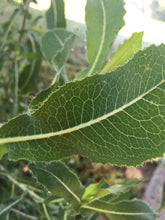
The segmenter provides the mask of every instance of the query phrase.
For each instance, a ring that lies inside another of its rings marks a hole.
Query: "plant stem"
[[[58,198],[60,199],[56,199],[49,202],[49,204],[56,203],[58,203],[64,200],[63,198]]]
[[[45,200],[43,198],[39,196],[31,190],[26,187],[22,184],[20,183],[16,180],[9,174],[2,172],[0,172],[1,175],[5,176],[12,182],[25,192],[26,192],[34,198],[40,202],[42,202]]]
[[[11,21],[9,26],[6,32],[5,31],[5,35],[4,35],[2,43],[0,47],[0,52],[2,50],[6,42],[10,31],[15,21],[16,17],[16,15]]]
[[[16,184],[12,183],[11,196],[9,197],[13,198],[14,197],[15,185]]]
[[[46,218],[48,219],[46,220],[51,220],[51,219],[48,213],[45,203],[42,203],[42,204]]]
[[[1,215],[13,206],[20,202],[23,198],[23,196],[21,197],[6,207],[2,210],[0,211],[0,215]]]
[[[24,13],[22,22],[20,30],[20,33],[18,41],[21,42],[24,32],[25,25],[26,21],[26,12],[28,11],[29,5],[31,1],[32,0],[26,0],[25,4],[24,5]]]
[[[13,208],[10,210],[24,217],[28,218],[32,220],[37,220],[38,218],[37,217],[26,214],[16,209]]]
[[[64,214],[64,220],[67,220],[67,211],[65,211]]]
[[[16,116],[18,113],[18,90],[19,76],[18,61],[16,58],[15,63],[15,74],[14,72],[15,76],[15,80],[14,95],[14,103],[13,116]]]

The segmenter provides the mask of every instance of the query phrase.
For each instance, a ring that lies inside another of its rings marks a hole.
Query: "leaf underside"
[[[101,201],[96,201],[86,205],[85,204],[83,208],[82,206],[81,213],[82,215],[87,216],[93,212],[99,212],[104,213],[112,220],[156,220],[156,213],[152,211],[152,209],[146,204],[140,200],[124,201],[116,203],[112,203],[110,204],[106,202],[99,200]]]
[[[89,63],[89,67],[86,69],[82,71],[77,74],[77,79],[79,80],[85,77],[85,76],[89,76],[100,71],[105,61],[105,59],[114,40],[118,32],[124,24],[124,22],[123,17],[125,13],[124,4],[123,0],[89,0],[87,1],[86,10],[86,23],[87,27],[86,31],[87,49],[87,55]]]
[[[109,162],[120,165],[136,165],[153,158],[162,156],[165,151],[165,44],[157,47],[154,45],[142,51],[140,51],[125,65],[110,73],[92,76],[80,81],[68,83],[58,89],[45,101],[41,107],[30,115],[24,114],[10,121],[0,128],[0,144],[6,144],[9,152],[9,158],[16,160],[24,158],[33,161],[49,161],[56,160],[78,154],[84,155],[90,158],[95,162],[100,162],[104,163]]]

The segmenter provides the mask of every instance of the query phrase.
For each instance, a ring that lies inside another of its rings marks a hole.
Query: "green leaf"
[[[125,183],[121,185],[117,184],[110,187],[109,189],[110,193],[117,195],[119,195],[119,194],[127,192],[133,187],[141,182],[141,180],[134,178],[135,179],[131,179],[129,180]]]
[[[37,40],[35,36],[32,32],[29,32],[28,35],[28,41],[27,45],[29,45],[28,53],[29,52],[33,53],[35,56],[28,59],[28,64],[24,66],[20,74],[19,81],[19,87],[21,91],[21,93],[26,93],[32,90],[36,85],[37,80],[41,65],[42,58],[42,54],[41,54],[39,42]],[[29,54],[25,54],[28,56],[25,58],[28,58]]]
[[[75,217],[73,216],[69,216],[71,210],[67,210],[67,209],[65,206],[64,208],[62,204],[59,204],[58,216],[57,220],[75,220]]]
[[[53,29],[57,27],[61,27],[65,28],[66,24],[64,8],[64,1],[62,0],[51,0],[51,4],[50,7],[46,13],[46,20],[48,29]]]
[[[29,106],[29,112],[31,112],[31,113],[36,110],[41,106],[44,101],[45,100],[47,99],[49,95],[59,87],[66,83],[67,81],[68,83],[68,79],[65,71],[63,67],[60,72],[59,70],[59,72],[56,75],[54,83],[49,87],[46,89],[37,94],[32,100]]]
[[[54,91],[60,86],[64,84],[69,81],[66,73],[64,67],[63,67],[67,59],[69,54],[72,47],[75,36],[73,33],[63,30],[58,30],[54,31],[51,31],[47,33],[43,36],[42,43],[43,52],[49,61],[49,62],[53,64],[54,67],[57,72],[51,86],[44,90],[39,93],[31,102],[29,108],[30,113],[34,110],[38,109],[44,100]],[[51,44],[50,48],[54,48],[48,51],[47,48],[49,38],[51,38],[54,37],[54,39],[51,43]],[[62,42],[61,44],[59,43]]]
[[[105,61],[105,59],[114,40],[117,34],[120,29],[124,24],[124,22],[123,17],[125,13],[123,0],[89,0],[87,1],[86,10],[86,20],[87,28],[86,32],[87,46],[87,56],[90,64],[89,68],[85,70],[80,72],[77,76],[78,81],[88,75],[89,76],[93,74],[93,73],[100,72],[101,69]]]
[[[122,45],[120,43],[118,50],[115,52],[114,53],[111,59],[105,66],[101,71],[101,73],[103,73],[110,72],[114,70],[118,67],[123,65],[131,59],[136,52],[142,48],[142,39],[144,32],[136,32],[132,34],[131,38],[127,39],[129,40],[126,39]]]
[[[145,203],[140,200],[124,201],[117,203],[109,203],[99,200],[101,201],[96,201],[86,205],[83,205],[81,209],[81,214],[84,216],[88,216],[90,213],[95,212],[105,213],[111,220],[156,220],[156,213]]]
[[[129,180],[125,183],[123,185],[119,185],[117,184],[113,186],[111,186],[107,188],[103,188],[98,191],[93,197],[90,202],[93,201],[100,199],[104,200],[105,201],[111,201],[111,202],[119,198],[120,198],[121,194],[125,193],[129,191],[130,191],[130,189],[141,182],[140,180],[136,179],[131,179]]]
[[[91,215],[88,217],[84,219],[87,220],[95,220],[99,218],[96,218],[100,215],[97,213],[95,213]]]
[[[9,158],[16,160],[24,158],[33,161],[49,161],[56,160],[78,154],[84,155],[96,162],[100,162],[104,163],[109,162],[120,165],[136,165],[153,158],[162,157],[165,150],[165,117],[165,50],[165,45],[162,44],[157,47],[153,45],[146,49],[137,53],[127,64],[110,73],[88,77],[81,81],[71,82],[64,85],[51,94],[41,107],[31,114],[23,114],[3,125],[0,129],[0,144],[7,144]]]
[[[4,154],[8,152],[8,151],[5,145],[0,145],[0,160]]]
[[[33,174],[42,185],[46,187],[48,191],[57,196],[59,196],[63,198],[68,202],[72,203],[72,204],[74,208],[78,208],[80,204],[82,195],[84,191],[84,187],[81,185],[79,180],[77,176],[68,168],[62,162],[58,161],[59,162],[53,162],[48,164],[44,163],[40,163],[30,164],[29,167],[32,171]]]
[[[128,193],[132,188],[133,187],[141,182],[141,180],[135,179],[131,179],[129,180],[125,183],[122,185],[114,185],[108,188],[105,189],[110,192],[108,193],[110,194],[106,193],[108,194],[99,198],[99,199],[101,198],[102,200],[110,202],[116,202],[128,199],[129,197]]]
[[[9,34],[12,28],[12,27],[14,24],[18,14],[20,13],[20,9],[18,9],[16,8],[12,14],[9,19],[10,20],[5,23],[6,29],[6,31],[3,37],[3,40],[0,46],[0,51],[2,51],[7,41],[8,37]]]
[[[87,202],[91,200],[92,198],[93,200],[93,197],[97,194],[95,193],[99,193],[98,192],[102,186],[104,182],[104,179],[103,179],[98,183],[89,185],[86,189],[84,193],[82,198],[82,202]]]
[[[55,29],[57,30],[47,32],[43,37],[42,40],[42,50],[49,63],[52,64],[56,71],[59,71],[65,63],[67,59],[73,44],[74,38],[75,40],[75,35],[71,32],[67,31],[63,29]]]
[[[58,216],[57,220],[59,220],[64,219],[65,211],[65,210],[62,204],[60,202],[58,212]]]
[[[6,202],[7,203],[0,204],[0,216],[4,214],[4,213],[8,211],[17,204],[23,199],[23,196],[19,197],[15,197]]]

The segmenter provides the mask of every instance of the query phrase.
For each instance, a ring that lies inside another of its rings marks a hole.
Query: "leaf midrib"
[[[13,137],[3,138],[0,139],[0,145],[3,144],[12,143],[29,141],[36,140],[40,139],[49,138],[66,134],[91,126],[94,124],[98,123],[118,113],[140,100],[149,93],[151,92],[163,83],[165,82],[165,79],[162,80],[162,81],[153,87],[149,90],[128,103],[113,111],[100,117],[82,124],[75,126],[71,128],[65,129],[60,131],[47,133],[41,134],[32,135],[22,136]]]
[[[123,212],[109,211],[104,209],[92,207],[93,206],[83,205],[81,208],[89,209],[94,211],[104,213],[118,215],[126,215],[130,216],[143,215],[148,215],[146,216],[150,215],[154,215],[151,213],[131,213]]]
[[[100,46],[96,57],[94,63],[92,65],[88,74],[90,76],[92,74],[95,67],[98,61],[101,54],[105,39],[106,25],[106,13],[104,5],[103,0],[100,0],[102,9],[103,11],[103,29],[102,33]]]

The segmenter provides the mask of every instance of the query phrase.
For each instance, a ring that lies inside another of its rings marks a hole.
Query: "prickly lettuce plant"
[[[164,142],[165,138],[165,120],[164,116],[165,110],[165,47],[162,43],[159,47],[154,45],[141,50],[143,33],[134,33],[131,38],[125,41],[112,56],[111,60],[104,65],[109,50],[119,30],[124,24],[123,16],[125,12],[122,0],[87,0],[86,11],[86,24],[87,56],[89,63],[89,67],[77,74],[75,81],[69,82],[65,68],[65,63],[71,50],[75,35],[67,30],[59,28],[52,29],[53,24],[49,25],[49,30],[42,38],[42,52],[57,73],[50,87],[36,95],[30,103],[27,113],[18,116],[9,121],[0,128],[0,152],[8,151],[8,156],[10,160],[26,159],[32,162],[29,166],[34,176],[40,184],[56,197],[65,201],[67,205],[65,207],[62,202],[59,208],[59,219],[73,219],[77,216],[82,219],[97,219],[98,213],[104,213],[112,220],[149,220],[156,219],[156,214],[146,204],[139,200],[124,200],[119,196],[140,182],[134,179],[123,185],[110,186],[101,181],[85,188],[80,182],[78,178],[61,160],[79,154],[90,158],[93,162],[108,163],[129,166],[136,166],[147,160],[162,156],[165,151]],[[53,3],[46,18],[53,14]],[[48,212],[47,218],[52,219]]]

